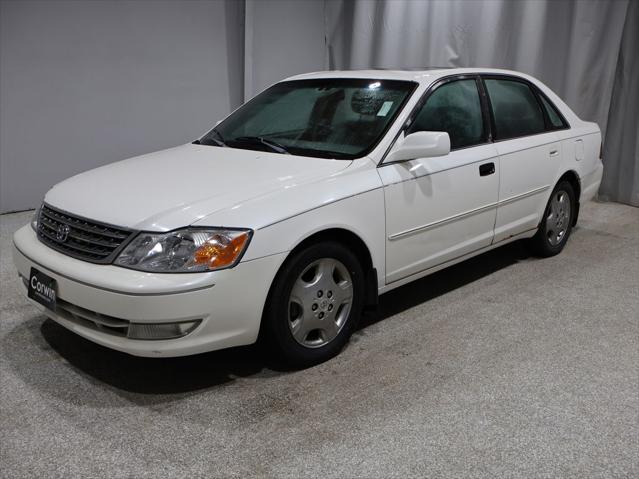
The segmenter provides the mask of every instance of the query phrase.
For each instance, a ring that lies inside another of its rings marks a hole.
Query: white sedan
[[[580,120],[556,94],[533,77],[509,71],[482,69],[439,69],[422,71],[352,71],[303,74],[275,84],[232,113],[205,136],[189,144],[107,165],[66,179],[48,192],[32,223],[14,233],[14,260],[31,300],[51,319],[93,342],[134,355],[154,357],[187,355],[262,341],[294,366],[309,366],[339,353],[356,327],[363,308],[376,306],[378,296],[413,280],[515,240],[526,239],[540,256],[556,255],[563,249],[577,220],[580,204],[596,195],[602,177],[601,136],[598,125]]]

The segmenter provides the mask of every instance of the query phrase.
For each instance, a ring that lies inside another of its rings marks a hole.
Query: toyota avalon
[[[580,205],[596,194],[602,177],[601,136],[598,125],[581,120],[555,93],[535,78],[511,71],[484,69],[442,69],[419,71],[334,71],[295,76],[266,89],[192,143],[103,166],[58,183],[47,193],[31,224],[14,233],[14,259],[30,300],[50,318],[79,335],[104,346],[138,356],[157,357],[178,356],[261,342],[293,365],[303,367],[329,359],[345,346],[365,308],[376,306],[379,295],[441,269],[515,240],[525,240],[539,256],[553,256],[563,249],[578,218]]]

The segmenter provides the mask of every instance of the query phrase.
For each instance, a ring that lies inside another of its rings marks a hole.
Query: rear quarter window
[[[556,108],[543,94],[538,95],[540,96],[543,106],[547,113],[552,129],[558,129],[567,128],[567,124],[565,122],[561,117]]]

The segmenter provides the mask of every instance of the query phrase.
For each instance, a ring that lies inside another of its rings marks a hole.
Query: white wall
[[[15,0],[0,0],[0,212],[34,208],[53,184],[76,173],[122,159],[191,141],[251,96],[286,76],[324,68],[324,0]]]
[[[0,212],[31,208],[38,204],[46,190],[55,183],[76,173],[121,159],[187,142],[195,138],[241,102],[243,94],[243,58],[242,3],[233,0],[223,1],[121,1],[11,1],[1,0],[0,12]]]

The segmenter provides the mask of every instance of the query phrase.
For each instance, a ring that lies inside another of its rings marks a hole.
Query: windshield
[[[267,151],[317,157],[350,159],[365,155],[378,143],[416,86],[414,82],[404,81],[361,79],[314,79],[289,81],[278,83],[260,94],[236,111],[200,140],[200,144]]]

